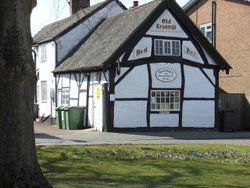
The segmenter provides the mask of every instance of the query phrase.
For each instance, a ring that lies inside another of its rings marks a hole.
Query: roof
[[[143,22],[161,2],[160,0],[157,0],[150,3],[145,4],[141,6],[131,9],[119,14],[112,17],[107,18],[95,32],[91,36],[75,53],[56,68],[55,72],[64,72],[75,71],[89,68],[94,67],[99,67],[111,57],[114,53],[132,34]]]
[[[186,12],[187,11],[195,5],[199,0],[190,0],[183,6],[183,10]],[[239,0],[235,2],[243,2],[243,1],[247,3],[250,3],[250,0]]]
[[[136,45],[140,39],[164,11],[167,7],[173,14],[174,12],[177,20],[189,33],[193,39],[203,44],[202,47],[215,59],[216,59],[221,69],[228,71],[231,67],[209,42],[199,30],[185,14],[175,1],[169,0],[154,0],[154,1],[126,11],[115,16],[107,18],[96,30],[89,38],[86,42],[82,44],[76,52],[69,57],[60,65],[54,70],[54,73],[87,71],[99,69],[106,69],[114,63],[124,52],[129,45]]]
[[[72,27],[73,27],[79,23],[86,19],[100,9],[105,6],[109,3],[113,1],[114,0],[106,0],[102,2],[97,4],[80,10],[76,12],[76,13],[69,17],[53,23],[46,26],[39,31],[33,38],[33,44],[46,42],[52,40],[56,37],[66,32]],[[118,1],[118,3],[126,9],[127,8]]]

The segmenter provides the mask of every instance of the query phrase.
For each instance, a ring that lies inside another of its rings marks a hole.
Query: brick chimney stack
[[[133,1],[133,6],[129,8],[131,9],[137,7],[138,7],[139,3],[139,1]]]
[[[90,0],[70,0],[70,9],[71,15],[76,13],[78,10],[86,8],[90,6]]]
[[[133,1],[133,7],[137,7],[139,3],[139,1]]]

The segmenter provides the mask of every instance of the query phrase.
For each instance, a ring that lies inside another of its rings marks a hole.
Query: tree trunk
[[[0,187],[7,188],[18,187],[39,187],[44,188],[51,187],[47,182],[44,177],[37,162],[35,144],[33,122],[33,109],[35,82],[36,82],[35,73],[35,65],[32,59],[32,54],[31,50],[32,44],[32,40],[30,32],[30,16],[32,8],[36,5],[36,0],[2,0],[0,7]]]

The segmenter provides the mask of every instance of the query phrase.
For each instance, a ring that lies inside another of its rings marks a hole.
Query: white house
[[[105,19],[86,40],[82,42],[72,55],[65,58],[59,66],[53,71],[56,79],[55,85],[58,102],[58,106],[66,104],[73,106],[87,106],[87,120],[88,125],[102,131],[125,130],[130,129],[135,130],[172,128],[176,129],[191,128],[218,128],[218,94],[219,90],[218,73],[222,70],[228,73],[231,67],[184,13],[174,0],[156,0],[141,6],[138,6]]]
[[[46,26],[37,33],[33,38],[33,49],[36,54],[37,87],[36,101],[39,106],[39,116],[46,120],[46,117],[50,117],[55,118],[55,109],[58,99],[56,98],[55,91],[56,82],[54,77],[52,71],[79,48],[79,44],[85,41],[103,21],[106,17],[112,16],[124,11],[126,8],[117,0],[104,1],[89,8],[90,0],[71,0],[72,16]],[[68,105],[67,101],[59,101],[59,104]],[[76,12],[77,8],[84,8]],[[67,89],[62,89],[63,94],[66,90]],[[86,9],[82,6],[87,6]]]

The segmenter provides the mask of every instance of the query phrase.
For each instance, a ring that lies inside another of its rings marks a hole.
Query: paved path
[[[61,130],[57,128],[52,125],[41,124],[35,123],[35,129],[36,145],[89,145],[112,144],[177,144],[200,143],[207,143],[230,144],[235,144],[250,145],[250,132],[228,132],[206,131],[188,131],[180,132],[182,131],[146,132],[135,132],[117,133],[97,132],[92,129],[78,130]]]

